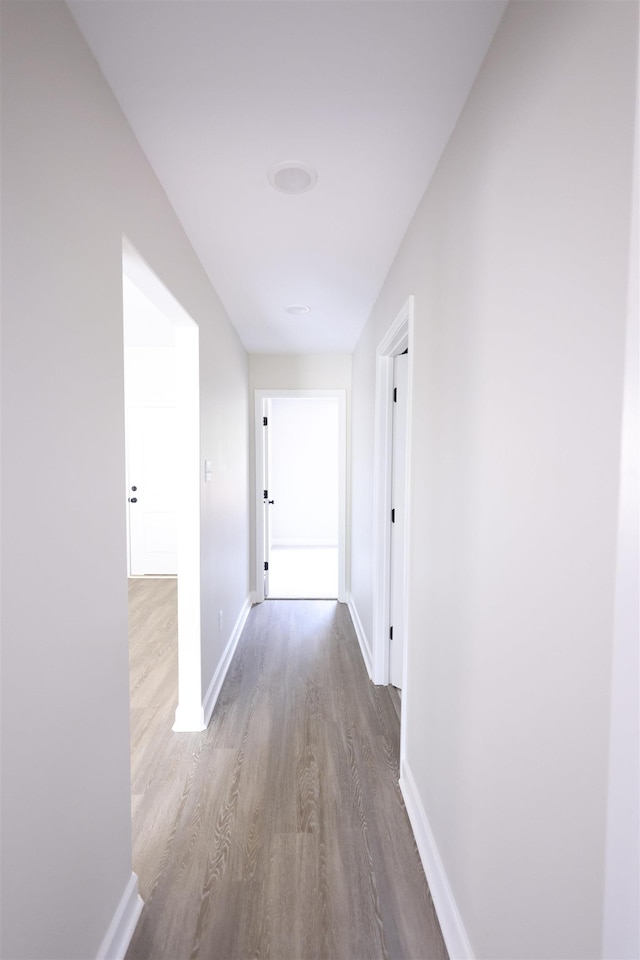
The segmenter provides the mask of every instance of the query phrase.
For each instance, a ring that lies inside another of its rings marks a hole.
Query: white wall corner
[[[252,605],[250,595],[244,602],[220,661],[211,681],[204,700],[203,708],[204,729],[208,726],[234,654]]]
[[[204,721],[204,712],[201,705],[187,706],[189,707],[178,705],[175,712],[175,719],[172,728],[172,732],[201,732],[206,729],[206,725]]]
[[[439,853],[438,848],[416,785],[407,761],[404,757],[401,761],[401,774],[399,783],[420,856],[449,956],[453,960],[474,960],[474,955]]]
[[[354,599],[350,593],[347,596],[347,603],[361,651],[365,664],[369,678],[373,680],[373,670],[371,648],[357,611]]]
[[[123,960],[127,951],[144,904],[138,892],[138,876],[132,872],[126,887],[96,956],[96,960]]]

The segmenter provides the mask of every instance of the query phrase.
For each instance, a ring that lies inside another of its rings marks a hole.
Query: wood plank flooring
[[[129,588],[134,612],[131,621],[134,869],[138,874],[145,905],[126,960],[378,960],[445,960],[447,955],[397,783],[399,723],[387,690],[369,683],[346,606],[332,601],[269,601],[252,609],[208,730],[200,734],[171,733],[175,703],[175,650],[164,635],[175,629],[175,599],[171,599],[172,581],[133,581]],[[141,611],[148,593],[154,608],[155,627]]]
[[[129,654],[130,676],[132,807],[134,816],[138,804],[148,791],[153,779],[154,768],[163,755],[162,749],[171,734],[177,700],[177,579],[129,579]]]

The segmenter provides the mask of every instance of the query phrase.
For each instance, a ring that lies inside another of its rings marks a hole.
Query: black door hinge
[[[389,639],[392,640],[393,638],[393,626],[390,626],[389,635]]]
[[[397,387],[394,387],[393,396],[393,402],[396,403],[397,401]]]
[[[267,426],[268,424],[268,419],[265,415],[263,418],[263,426]]]
[[[264,571],[267,572],[269,568],[269,566],[268,561],[264,561]]]
[[[391,522],[394,523],[395,523],[395,508],[392,508],[391,515]]]
[[[263,491],[263,497],[266,501],[268,498],[268,491],[269,490],[265,489]]]

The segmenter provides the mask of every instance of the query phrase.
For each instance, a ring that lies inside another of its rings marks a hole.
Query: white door
[[[140,407],[127,408],[127,454],[130,567],[130,575],[177,575],[176,409],[171,407]]]
[[[270,401],[265,399],[263,409],[264,413],[263,420],[264,453],[263,464],[263,498],[264,548],[264,598],[269,598],[269,571],[271,559],[271,507],[274,503],[270,493],[270,450],[269,431]]]
[[[391,685],[402,688],[403,665],[405,590],[406,485],[408,372],[408,353],[394,357],[394,391],[393,414],[391,556],[390,613],[389,676]]]

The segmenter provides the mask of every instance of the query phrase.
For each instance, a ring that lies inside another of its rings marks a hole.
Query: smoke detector
[[[317,172],[309,165],[296,161],[287,161],[276,165],[269,170],[268,177],[270,184],[278,191],[291,195],[295,195],[307,192],[314,187],[317,181]]]

